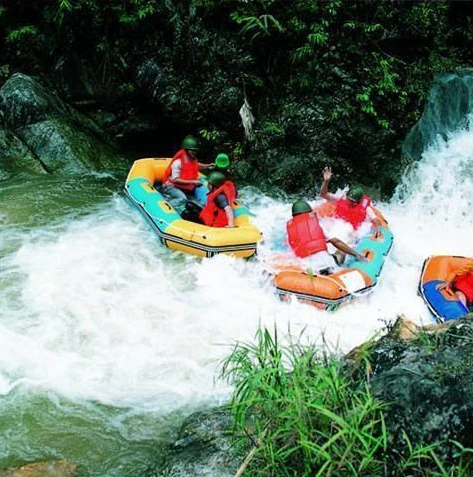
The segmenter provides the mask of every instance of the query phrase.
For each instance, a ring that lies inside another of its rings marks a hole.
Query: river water
[[[409,171],[390,202],[378,205],[387,218],[396,240],[375,291],[330,314],[307,305],[279,302],[261,263],[284,238],[284,228],[293,198],[264,196],[255,188],[240,188],[243,201],[249,206],[265,238],[258,259],[245,261],[225,256],[204,259],[172,252],[162,246],[146,222],[128,203],[121,192],[126,175],[94,175],[77,178],[51,177],[37,178],[19,177],[3,183],[0,193],[0,436],[0,468],[37,460],[66,458],[79,464],[79,476],[140,476],[155,465],[186,415],[198,409],[224,402],[232,389],[217,379],[221,362],[236,341],[251,341],[258,326],[277,327],[282,336],[303,334],[303,340],[327,343],[343,353],[367,340],[402,313],[420,325],[434,322],[416,290],[424,257],[435,254],[473,255],[473,222],[472,205],[473,175],[473,132],[461,131],[427,151],[420,163]],[[315,205],[317,184],[310,200]]]

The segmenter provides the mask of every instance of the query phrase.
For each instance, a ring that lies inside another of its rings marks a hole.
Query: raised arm
[[[320,195],[327,200],[332,201],[336,200],[336,197],[332,194],[328,192],[329,184],[332,177],[332,173],[331,168],[332,167],[326,166],[323,171],[323,182],[320,191]]]

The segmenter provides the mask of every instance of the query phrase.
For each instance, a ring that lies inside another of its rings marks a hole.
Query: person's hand
[[[330,181],[332,177],[332,171],[330,166],[326,166],[323,171],[323,177],[324,181]]]
[[[206,168],[207,169],[211,171],[215,169],[216,168],[215,164],[211,163],[213,164],[208,164]]]
[[[439,284],[435,287],[436,291],[437,291],[441,292],[445,290],[448,293],[453,293],[453,290],[452,290],[449,282],[444,282]]]

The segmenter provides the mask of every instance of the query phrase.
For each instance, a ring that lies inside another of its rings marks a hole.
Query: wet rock
[[[13,130],[41,121],[52,116],[64,116],[68,114],[67,106],[54,94],[48,91],[40,84],[32,78],[22,74],[14,74],[11,78],[7,80],[0,90],[0,109],[3,126]]]
[[[34,463],[28,464],[18,468],[11,468],[4,470],[0,470],[0,477],[71,477],[76,475],[77,464],[63,460],[58,461]]]
[[[439,326],[430,326],[426,328],[414,327],[405,320],[396,324],[393,331],[374,344],[371,356],[371,370],[370,383],[374,395],[391,404],[385,416],[390,442],[390,447],[402,451],[406,446],[404,430],[411,442],[424,444],[442,442],[436,452],[444,459],[450,459],[458,449],[447,439],[452,439],[467,447],[473,447],[473,376],[470,371],[473,364],[473,322],[470,316]]]
[[[29,173],[45,173],[45,169],[21,140],[13,134],[0,129],[0,171],[3,172],[3,178],[0,174],[0,181],[9,177],[14,173],[21,171]]]
[[[40,170],[50,173],[60,172],[70,174],[81,174],[89,171],[109,169],[121,161],[109,142],[106,135],[93,121],[74,110],[60,99],[55,93],[45,88],[34,79],[22,74],[16,74],[7,80],[0,90],[0,115],[4,138],[15,136],[15,152],[3,156],[2,162],[8,161],[9,170],[22,171],[26,161],[29,169]],[[37,165],[33,167],[31,157],[37,161]]]
[[[436,142],[437,136],[446,139],[448,134],[466,125],[467,117],[473,106],[473,70],[465,69],[453,74],[448,74],[440,76],[435,80],[428,97],[424,111],[420,119],[411,130],[404,141],[401,152],[410,159],[417,161],[428,146]]]
[[[65,122],[54,120],[46,120],[22,128],[21,133],[30,150],[34,153],[47,172],[59,172],[71,174],[84,173],[95,170],[100,170],[111,166],[117,161],[104,145],[97,142],[83,131]]]
[[[172,444],[166,467],[156,476],[163,477],[192,477],[196,476],[209,477],[234,477],[243,458],[236,456],[228,434],[231,424],[230,414],[224,407],[196,413],[190,416],[183,425],[176,441]]]
[[[392,327],[389,331],[389,335],[391,338],[404,339],[411,339],[415,337],[419,331],[419,327],[415,323],[408,319],[405,315],[401,315],[396,321]]]
[[[447,465],[459,448],[451,441],[455,441],[466,447],[473,447],[473,376],[471,372],[473,364],[473,314],[462,319],[438,325],[418,326],[405,316],[400,316],[384,336],[376,341],[367,343],[350,352],[346,357],[347,368],[351,373],[355,382],[366,383],[366,372],[370,373],[368,382],[374,396],[389,404],[384,416],[388,439],[389,452],[392,458],[404,455],[408,449],[407,438],[414,447],[440,443],[434,452]],[[160,469],[153,477],[189,477],[194,476],[233,477],[245,460],[246,455],[238,455],[227,432],[231,427],[231,418],[226,408],[219,408],[197,413],[188,418],[171,448],[164,470]]]

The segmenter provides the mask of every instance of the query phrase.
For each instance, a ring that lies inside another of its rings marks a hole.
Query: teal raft
[[[329,310],[335,310],[342,304],[371,291],[377,284],[386,259],[392,247],[394,238],[383,216],[373,207],[382,224],[376,232],[372,232],[363,238],[355,247],[356,251],[368,260],[364,262],[360,262],[352,257],[339,269],[333,273],[325,275],[313,273],[308,269],[282,262],[275,267],[280,270],[274,275],[274,282],[278,295],[284,300],[294,297],[303,302],[308,303],[320,309]]]

